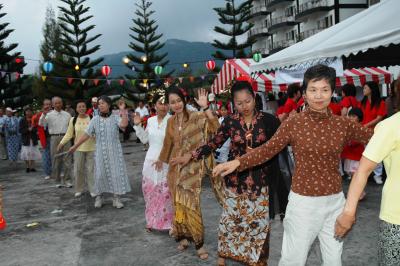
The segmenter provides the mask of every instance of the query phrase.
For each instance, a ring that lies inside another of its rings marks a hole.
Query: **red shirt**
[[[282,114],[284,113],[284,106],[280,106],[280,108],[279,106],[276,112],[276,115],[277,117]]]
[[[360,102],[353,96],[345,96],[340,103],[341,107],[344,108],[351,108],[349,107],[355,108],[359,108],[360,106]]]
[[[286,101],[283,109],[283,113],[287,113],[288,114],[294,110],[296,111],[297,109],[297,104],[293,99],[289,98]]]
[[[329,107],[334,115],[341,115],[341,109],[342,109],[340,105],[340,104],[332,102],[331,102],[328,107]]]
[[[302,96],[297,103],[297,108],[296,109],[302,108],[301,107],[304,105],[305,101],[304,103],[304,99]]]
[[[361,143],[352,141],[348,143],[344,148],[341,155],[341,158],[346,159],[357,161],[361,161],[360,160],[364,151],[364,147],[366,147]]]
[[[367,100],[365,106],[360,105],[363,112],[363,119],[362,124],[364,125],[368,123],[377,118],[377,116],[382,116],[382,117],[386,116],[387,112],[386,105],[384,101],[382,99],[379,105],[379,107],[374,106],[376,107],[371,108],[371,105],[369,100]]]

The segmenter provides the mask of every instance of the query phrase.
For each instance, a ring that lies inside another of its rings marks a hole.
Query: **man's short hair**
[[[336,72],[334,68],[326,66],[327,65],[318,64],[307,69],[304,75],[303,83],[305,90],[306,90],[310,81],[316,81],[323,80],[323,79],[327,80],[331,88],[332,93],[335,89],[336,85]]]

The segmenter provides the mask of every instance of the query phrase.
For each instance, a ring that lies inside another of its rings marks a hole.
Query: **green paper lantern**
[[[161,75],[163,71],[163,67],[161,66],[156,66],[154,69],[155,74],[157,75]]]
[[[259,62],[260,62],[262,58],[262,54],[260,53],[255,53],[253,56],[253,60],[258,63]]]

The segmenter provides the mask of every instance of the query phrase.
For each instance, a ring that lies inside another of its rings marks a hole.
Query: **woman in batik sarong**
[[[166,104],[164,95],[156,95],[153,100],[156,109],[157,115],[149,118],[147,122],[146,130],[142,126],[142,121],[141,116],[135,113],[133,117],[134,127],[137,136],[143,144],[149,143],[149,148],[147,152],[143,166],[142,190],[144,195],[145,205],[146,229],[149,233],[152,229],[161,230],[170,230],[172,225],[173,212],[171,195],[169,190],[167,181],[168,165],[164,163],[160,172],[156,171],[154,163],[158,160],[163,144],[168,120],[170,116],[168,113],[168,105]]]
[[[204,238],[204,233],[202,217],[200,206],[201,183],[207,169],[206,162],[203,160],[191,163],[182,167],[178,165],[174,158],[179,157],[195,149],[204,144],[209,134],[215,133],[219,126],[218,120],[208,108],[207,92],[203,89],[199,90],[197,102],[202,109],[200,112],[190,112],[186,110],[185,96],[181,90],[175,87],[169,87],[167,94],[167,100],[171,109],[175,113],[172,117],[168,119],[167,127],[162,150],[160,154],[159,159],[156,163],[156,168],[161,170],[163,163],[171,164],[167,176],[168,184],[172,195],[175,212],[173,223],[173,235],[177,241],[179,241],[178,249],[184,251],[188,246],[190,241],[194,241],[198,256],[202,259],[208,259],[208,254],[203,246]]]
[[[224,196],[223,211],[220,219],[219,228],[218,253],[219,254],[218,265],[225,265],[225,259],[232,259],[248,265],[266,265],[269,253],[269,234],[270,230],[269,215],[269,187],[279,175],[279,165],[277,157],[267,163],[240,173],[234,172],[224,178]],[[272,137],[279,126],[279,120],[271,114],[256,111],[255,94],[250,83],[244,77],[243,80],[236,81],[232,87],[231,92],[237,114],[226,116],[217,133],[207,144],[179,159],[184,166],[188,161],[193,162],[209,155],[224,144],[227,139],[231,139],[228,160],[232,160],[265,143]]]

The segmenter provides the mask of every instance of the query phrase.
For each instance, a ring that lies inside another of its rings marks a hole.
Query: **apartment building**
[[[254,27],[248,32],[249,36],[254,38],[258,41],[252,47],[253,52],[260,52],[264,55],[272,54],[285,48],[295,43],[303,40],[365,9],[369,6],[371,0],[274,0],[254,0],[249,22],[253,23]]]

